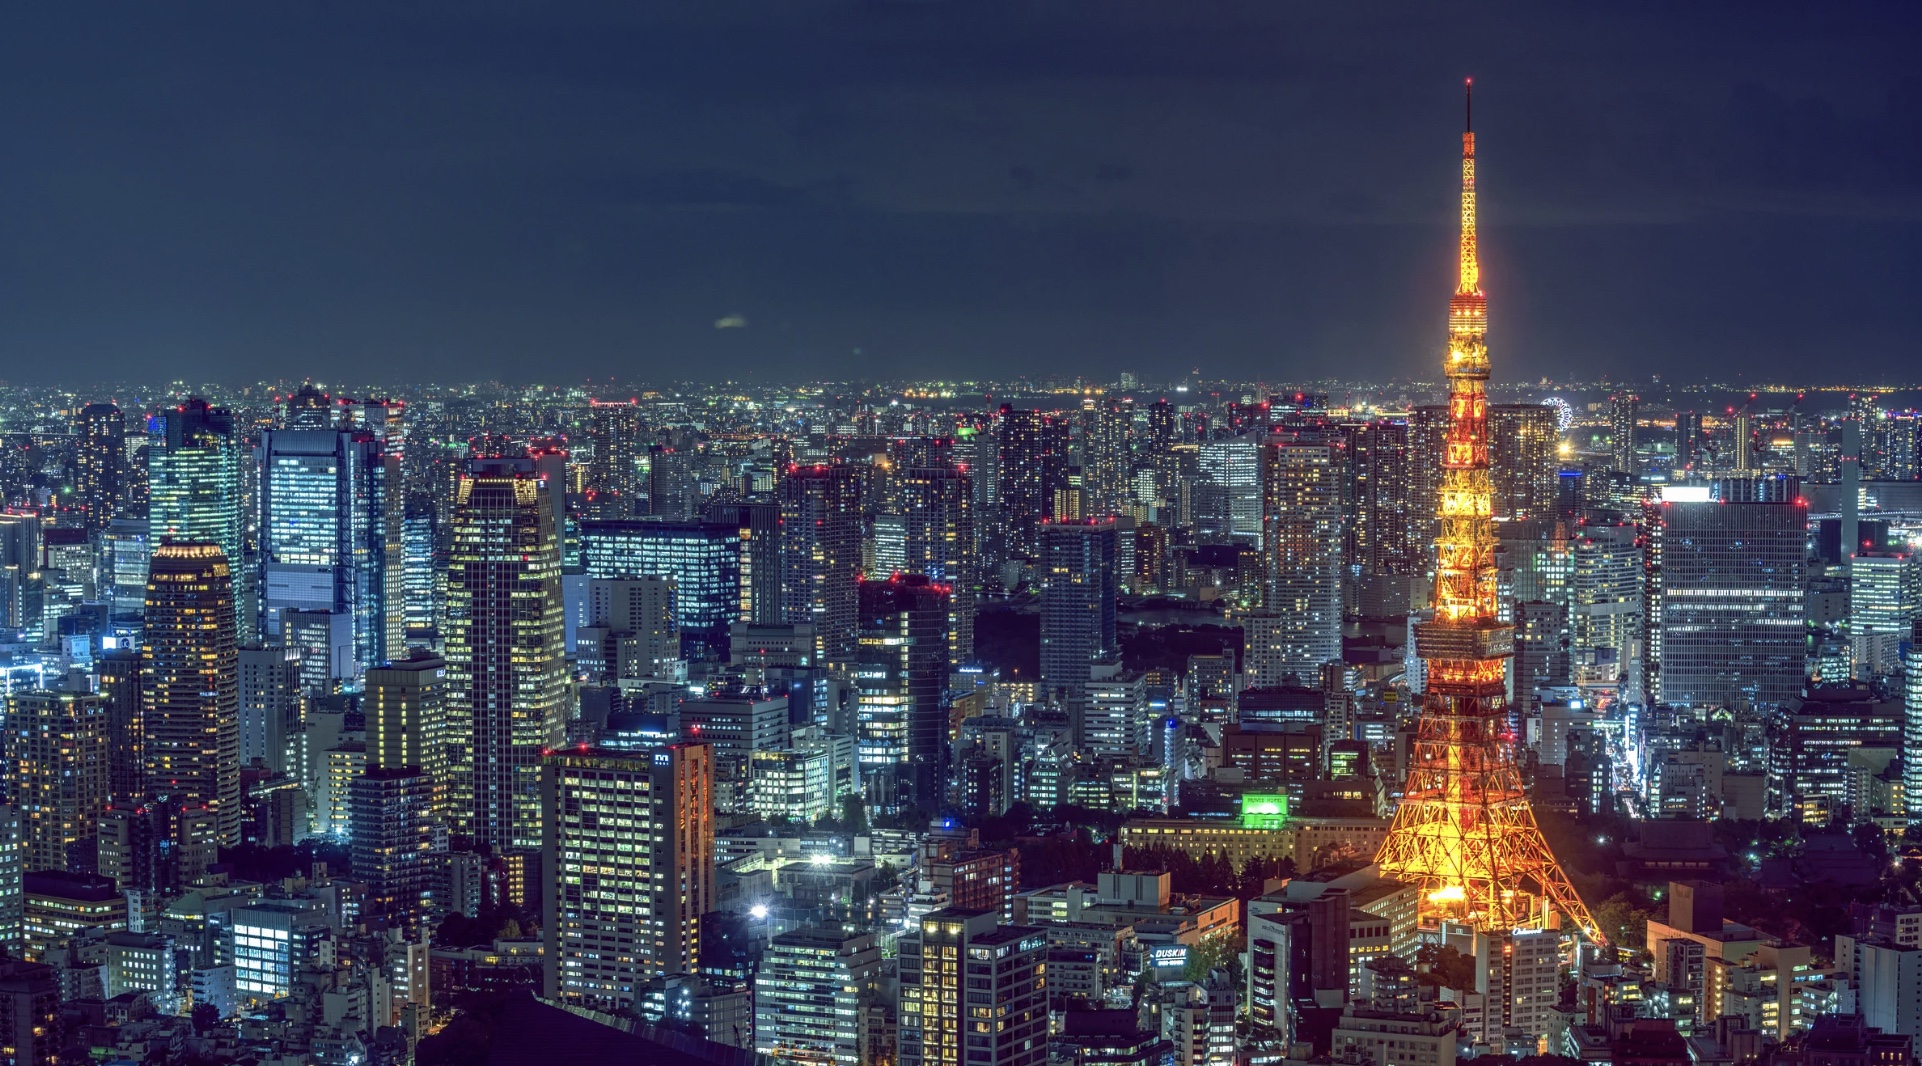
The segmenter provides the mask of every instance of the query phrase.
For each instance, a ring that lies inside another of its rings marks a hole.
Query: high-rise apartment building
[[[237,632],[234,588],[229,561],[217,543],[188,541],[164,543],[154,551],[146,601],[142,659],[145,788],[155,796],[204,805],[215,811],[220,846],[238,846],[241,828]]]
[[[1081,716],[1093,665],[1114,660],[1119,653],[1116,625],[1116,522],[1111,518],[1070,523],[1044,522],[1039,527],[1037,576],[1041,589],[1039,696],[1059,700],[1068,711],[1077,749],[1086,741]]]
[[[1807,506],[1805,502],[1754,502],[1731,489],[1719,500],[1671,491],[1649,510],[1651,627],[1650,672],[1654,682],[1649,698],[1676,705],[1713,706],[1742,702],[1781,706],[1801,694],[1805,675],[1804,567],[1806,552]]]
[[[1000,913],[943,908],[923,916],[917,931],[900,938],[900,1002],[898,1049],[900,1066],[1039,1066],[1047,1061],[1047,937],[1044,929],[1000,924]]]
[[[212,810],[199,804],[170,801],[115,802],[102,812],[98,825],[97,871],[124,892],[136,891],[157,899],[161,896],[181,892],[214,864],[217,856],[217,822]]]
[[[135,800],[145,795],[145,749],[146,717],[143,712],[144,688],[142,673],[142,652],[137,648],[122,648],[105,653],[96,660],[96,689],[107,703],[108,767],[109,791],[112,800]]]
[[[638,404],[634,402],[596,402],[591,406],[588,434],[593,453],[589,463],[586,484],[590,513],[602,518],[619,519],[632,517],[640,500],[639,439],[641,430]]]
[[[1610,397],[1610,443],[1612,468],[1620,472],[1634,474],[1639,470],[1635,454],[1637,439],[1637,425],[1639,398],[1632,393],[1618,392]]]
[[[345,665],[350,681],[363,668],[403,653],[405,646],[403,511],[399,457],[367,430],[266,430],[258,447],[259,481],[260,620],[267,637],[284,640],[282,620],[284,612],[314,612],[345,616],[351,633],[352,659]]]
[[[99,818],[108,801],[109,780],[106,700],[92,693],[28,691],[8,695],[5,726],[7,791],[20,820],[22,859],[28,870],[64,870],[88,867],[95,853]]]
[[[104,529],[120,510],[127,490],[127,455],[125,443],[126,418],[120,409],[110,402],[98,402],[85,406],[75,419],[76,449],[76,501],[86,527],[95,532]]]
[[[755,978],[755,1051],[781,1061],[818,1066],[863,1066],[861,1008],[872,996],[882,964],[881,952],[874,933],[847,933],[837,928],[815,927],[786,932],[770,941]]]
[[[975,585],[978,579],[972,487],[967,472],[949,467],[918,466],[897,471],[897,492],[903,529],[903,572],[923,575],[949,588],[951,612],[948,628],[950,663],[958,665],[974,660]]]
[[[724,661],[728,658],[730,626],[742,617],[742,562],[744,551],[739,527],[727,522],[589,521],[581,523],[583,567],[589,580],[665,576],[674,580],[676,623],[680,633],[682,658]]]
[[[858,755],[871,802],[888,811],[918,809],[931,814],[940,809],[947,768],[947,715],[943,698],[948,672],[947,625],[951,606],[949,589],[921,575],[902,575],[885,580],[863,581],[859,589],[859,632],[854,675],[858,701],[857,724]]]
[[[548,493],[527,459],[474,460],[459,486],[448,572],[448,614],[445,652],[448,711],[471,735],[471,743],[458,749],[456,827],[481,842],[514,849],[541,846],[540,763],[543,752],[562,743],[569,681],[565,661],[559,537]]]
[[[434,782],[426,772],[416,766],[384,767],[371,765],[349,783],[349,828],[353,877],[368,886],[368,910],[398,918],[418,913],[431,886],[436,823]]]
[[[1033,559],[1039,550],[1038,525],[1052,516],[1056,490],[1066,486],[1067,437],[1065,424],[1039,411],[1013,409],[1004,405],[996,425],[998,445],[998,482],[1001,525],[1009,554]]]
[[[544,871],[545,996],[555,1000],[610,1012],[635,1008],[644,983],[667,974],[696,972],[701,962],[700,917],[714,908],[716,898],[711,748],[701,743],[681,743],[650,751],[557,753],[548,759],[543,776]]]
[[[835,464],[791,467],[779,484],[784,568],[785,623],[814,625],[818,661],[838,666],[850,662],[856,646],[857,580],[861,570],[861,503],[859,474],[853,467]]]
[[[1306,685],[1319,676],[1323,664],[1341,659],[1342,593],[1341,573],[1343,457],[1336,437],[1312,429],[1298,432],[1278,431],[1262,448],[1264,594],[1261,613],[1270,639],[1258,652],[1264,659],[1256,673],[1296,676]]]
[[[1535,404],[1492,404],[1488,409],[1494,517],[1508,519],[1540,518],[1556,514],[1560,435],[1558,410],[1551,406]]]
[[[367,672],[361,705],[366,721],[368,765],[385,769],[415,767],[425,773],[432,785],[431,809],[437,817],[448,817],[454,792],[453,767],[460,761],[459,750],[470,742],[471,734],[452,713],[446,694],[446,660],[427,652],[417,651],[408,658],[391,661]]]
[[[276,772],[301,769],[290,745],[295,742],[305,718],[299,658],[292,649],[280,644],[243,645],[237,651],[239,718],[239,756],[242,766],[260,765]]]
[[[1343,523],[1344,559],[1364,576],[1406,576],[1414,573],[1416,556],[1409,550],[1408,531],[1411,518],[1409,468],[1414,459],[1409,445],[1410,427],[1405,419],[1380,418],[1344,426],[1348,471],[1347,514]]]

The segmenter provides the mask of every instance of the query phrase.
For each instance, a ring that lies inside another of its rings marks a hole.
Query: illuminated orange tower
[[[1513,653],[1512,627],[1498,619],[1487,402],[1486,299],[1479,284],[1476,226],[1475,147],[1471,121],[1463,137],[1459,285],[1451,301],[1445,371],[1450,384],[1450,412],[1438,505],[1439,528],[1432,619],[1416,627],[1417,652],[1425,662],[1426,686],[1401,804],[1377,859],[1384,874],[1422,886],[1422,917],[1463,921],[1488,931],[1541,926],[1550,908],[1598,939],[1592,919],[1550,851],[1532,814],[1514,758],[1506,695],[1505,662]]]

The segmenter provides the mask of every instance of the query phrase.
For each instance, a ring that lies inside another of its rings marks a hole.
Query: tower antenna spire
[[[1426,681],[1401,802],[1377,858],[1383,874],[1420,886],[1422,919],[1466,922],[1494,936],[1544,925],[1550,910],[1599,941],[1595,923],[1554,856],[1536,823],[1516,761],[1509,722],[1506,665],[1514,650],[1513,627],[1500,619],[1488,409],[1487,303],[1478,281],[1474,133],[1463,132],[1459,284],[1449,304],[1449,336],[1444,366],[1449,385],[1449,412],[1441,461],[1432,619],[1416,625],[1415,649],[1424,662]]]
[[[1465,79],[1465,121],[1464,132],[1472,133],[1472,77]]]

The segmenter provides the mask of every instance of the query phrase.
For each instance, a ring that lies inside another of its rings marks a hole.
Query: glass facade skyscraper
[[[669,575],[675,582],[675,610],[685,659],[728,659],[730,626],[741,617],[741,530],[733,524],[702,522],[674,522],[634,519],[581,522],[583,567],[589,580]]]

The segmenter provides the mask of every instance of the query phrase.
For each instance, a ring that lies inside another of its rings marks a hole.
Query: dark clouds
[[[1913,378],[1922,325],[1922,79],[1913,70],[1922,16],[1909,4],[1283,4],[1267,0],[1152,2],[708,2],[683,3],[40,6],[11,13],[0,63],[0,377],[313,375],[319,378],[627,376],[1176,371],[1293,378],[1428,373],[1438,346],[1450,269],[1459,77],[1477,77],[1487,272],[1498,355],[1506,372]]]

